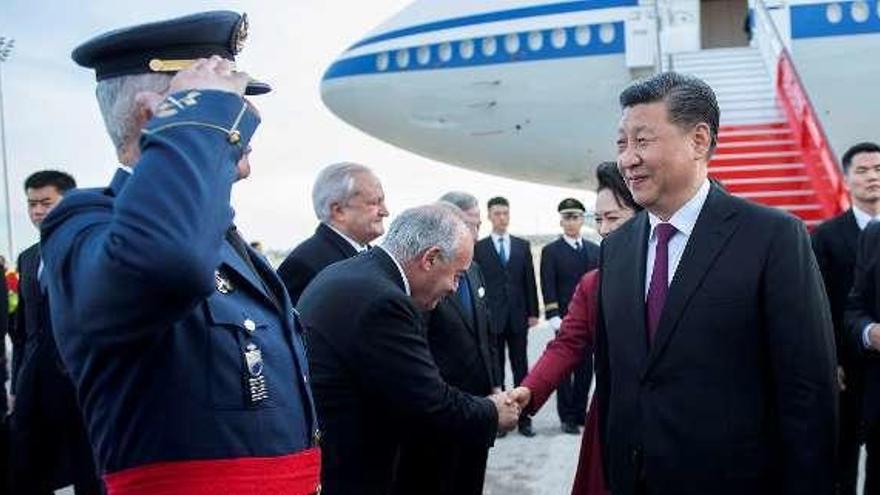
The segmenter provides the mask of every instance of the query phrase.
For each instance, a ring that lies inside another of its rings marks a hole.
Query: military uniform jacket
[[[545,316],[548,320],[554,317],[564,317],[567,312],[567,308],[578,284],[584,274],[598,266],[599,248],[596,244],[581,238],[581,250],[577,251],[568,244],[562,236],[555,241],[548,244],[542,249],[540,270],[541,286],[544,302]]]
[[[52,321],[59,351],[75,383],[100,471],[106,473],[162,461],[264,457],[289,454],[310,447],[316,428],[304,349],[291,305],[283,287],[266,261],[251,250],[246,253],[257,274],[224,238],[233,218],[229,204],[231,187],[237,176],[236,164],[258,124],[258,118],[247,109],[241,97],[218,91],[191,91],[170,96],[142,132],[141,157],[131,176],[120,170],[108,189],[73,191],[44,221],[42,234],[43,282],[48,284]],[[247,380],[258,371],[265,379],[265,397],[254,404]],[[252,344],[262,355],[245,354]]]

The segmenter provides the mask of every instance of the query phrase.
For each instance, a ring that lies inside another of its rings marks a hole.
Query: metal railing
[[[753,18],[755,22],[753,28],[756,41],[773,79],[777,97],[803,157],[805,168],[822,207],[824,216],[829,217],[840,213],[849,208],[849,195],[844,182],[842,172],[832,151],[818,115],[814,108],[795,66],[792,58],[763,0],[754,0]]]

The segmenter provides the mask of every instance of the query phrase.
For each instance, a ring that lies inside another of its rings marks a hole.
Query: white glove
[[[551,318],[548,321],[551,327],[554,331],[558,331],[561,327],[562,320],[559,316],[555,316]]]

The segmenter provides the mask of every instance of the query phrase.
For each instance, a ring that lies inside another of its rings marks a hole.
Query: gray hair
[[[392,222],[381,246],[388,250],[402,265],[420,256],[431,247],[439,247],[441,257],[445,260],[453,259],[463,236],[470,237],[470,233],[463,219],[460,211],[452,205],[443,203],[416,207],[405,210]]]
[[[140,137],[135,118],[135,97],[139,92],[148,91],[159,93],[167,91],[172,76],[167,74],[154,73],[122,76],[99,81],[96,88],[96,95],[101,113],[108,133],[117,151],[121,152],[130,141]]]
[[[358,192],[354,190],[356,176],[360,174],[368,174],[373,175],[372,171],[366,166],[351,162],[342,162],[327,166],[318,174],[312,190],[313,208],[318,219],[322,222],[329,222],[332,217],[331,207],[334,203],[345,204]]]
[[[476,197],[466,192],[458,191],[450,191],[443,195],[439,200],[454,205],[463,211],[474,209],[480,207]]]

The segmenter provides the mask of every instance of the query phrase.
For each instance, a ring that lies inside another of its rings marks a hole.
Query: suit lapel
[[[858,249],[858,240],[860,232],[861,232],[852,209],[850,209],[845,215],[843,225],[843,230],[842,234],[843,240],[850,252],[854,255]]]
[[[345,239],[325,224],[321,222],[316,231],[338,249],[343,258],[349,258],[358,254],[358,251]]]
[[[677,323],[692,296],[737,227],[735,216],[736,210],[728,195],[712,187],[688,241],[669,289],[665,305],[643,375],[649,371],[651,365],[661,355],[677,327]]]
[[[634,347],[634,355],[643,361],[648,353],[648,347],[645,317],[645,269],[649,223],[647,213],[641,212],[629,222],[620,233],[626,236],[617,243],[618,249],[608,252],[602,268],[603,273],[627,274],[619,277],[611,276],[602,277],[603,293],[601,299],[609,303],[614,302],[605,313],[606,317],[610,316],[613,320],[606,320],[606,324],[613,329],[615,339],[628,346]]]

